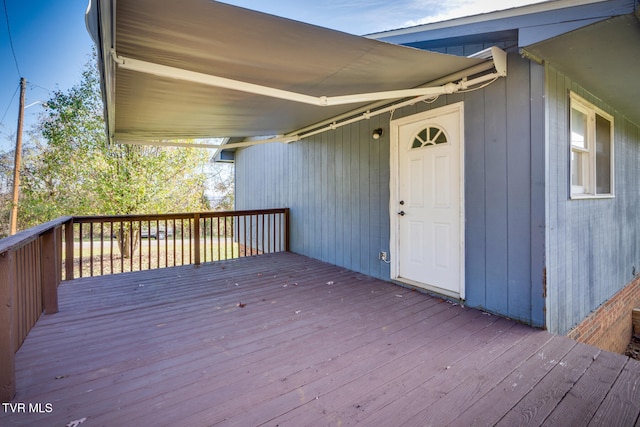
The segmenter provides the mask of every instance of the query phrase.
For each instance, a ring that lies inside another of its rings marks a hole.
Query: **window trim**
[[[614,139],[615,129],[614,117],[586,100],[570,90],[569,117],[569,193],[571,199],[607,199],[615,197],[615,192],[614,169],[615,165],[614,156]],[[610,123],[610,161],[609,172],[610,192],[606,193],[597,193],[597,185],[596,120],[596,114]],[[574,146],[572,140],[573,118],[573,110],[575,109],[583,113],[587,116],[586,142],[585,142],[586,148]],[[586,170],[582,172],[584,180],[586,180],[586,188],[584,192],[575,192],[573,182],[573,166],[572,156],[574,152],[587,155],[586,164]]]

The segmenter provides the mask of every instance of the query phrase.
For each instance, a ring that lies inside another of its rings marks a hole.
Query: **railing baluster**
[[[20,300],[21,302],[20,307],[21,311],[25,313],[21,320],[21,326],[19,339],[15,346],[20,346],[23,339],[26,329],[27,331],[30,315],[28,301],[29,297],[28,293],[29,293],[28,283],[32,282],[35,268],[29,268],[29,259],[31,244],[22,247],[20,261],[20,270],[25,272],[19,282],[20,290]]]
[[[289,250],[288,229],[289,219],[287,214],[285,213],[282,217],[280,225],[280,231],[278,235],[281,240],[281,246],[283,251],[287,251]]]
[[[120,272],[123,273],[124,271],[124,243],[122,240],[124,233],[124,223],[121,219],[119,226],[118,240],[118,244],[120,252]]]
[[[211,254],[211,261],[213,261],[213,218],[204,218],[203,223],[204,221],[204,245],[205,249],[204,258],[204,262],[207,262],[207,236],[209,236],[209,251]]]
[[[79,277],[83,277],[83,254],[82,227],[82,223],[79,223],[79,273]]]
[[[57,258],[55,263],[57,268],[56,269],[56,290],[57,288],[57,284],[62,281],[62,269],[63,253],[63,234],[62,223],[56,227],[56,258]]]
[[[276,250],[276,214],[269,214],[269,253],[275,252]]]
[[[55,228],[43,234],[41,246],[42,260],[42,273],[43,303],[46,314],[58,313],[58,307],[57,286],[58,282],[57,277],[57,265],[59,257],[57,243],[57,232]]]
[[[231,242],[232,254],[233,252],[233,217],[229,217],[225,217],[224,224],[224,246],[225,260],[228,259],[228,229],[227,231],[229,220],[231,218]]]
[[[181,221],[181,236],[180,261],[179,265],[184,265],[185,263],[185,253],[186,255],[185,246],[185,239],[189,237],[187,237],[187,232],[189,228],[188,220],[187,219],[187,224],[185,226],[185,221],[183,218]]]
[[[94,227],[94,223],[92,222],[89,226],[89,257],[90,255],[89,261],[89,265],[90,277],[94,275],[93,273],[94,261],[93,259],[94,255],[93,239]]]
[[[114,274],[113,255],[114,250],[113,245],[113,238],[114,234],[113,225],[114,225],[113,221],[110,221],[109,236],[109,240],[110,250],[109,248],[110,254],[110,274]]]
[[[261,214],[262,220],[262,225],[261,229],[258,230],[258,232],[262,231],[261,244],[260,253],[265,253],[265,215],[263,214]]]
[[[281,220],[282,216],[282,214],[274,214],[273,232],[274,244],[274,251],[281,251],[281,238],[279,238],[280,227],[278,225]]]
[[[201,251],[200,242],[200,215],[197,213],[195,213],[193,219],[193,238],[194,246],[193,244],[194,252],[194,264],[199,267],[200,264],[200,249]],[[190,261],[191,263],[191,256]]]
[[[129,224],[129,238],[127,243],[129,246],[129,257],[130,263],[129,261],[130,267],[130,271],[133,271],[133,257],[134,259],[133,252],[133,221],[129,221],[128,226]]]
[[[141,239],[142,219],[137,222],[137,229],[139,235],[135,236],[135,229],[132,235],[131,239],[132,243],[132,258],[135,251],[136,246],[140,249],[138,252],[138,271],[142,271],[142,251],[143,245]]]
[[[20,312],[25,314],[19,318],[19,333],[14,347],[19,347],[25,330],[28,317],[28,313],[25,302],[27,298],[26,294],[27,292],[25,284],[31,280],[32,270],[26,267],[27,262],[26,261],[28,254],[29,244],[20,249],[18,259],[19,267],[18,271],[25,272],[18,280],[18,299],[19,303],[18,305]]]
[[[220,242],[221,244],[220,227],[220,218],[222,217],[218,217],[216,218],[217,226],[217,260],[221,260],[221,247]]]
[[[72,219],[65,223],[65,276],[66,280],[74,280],[74,256],[75,258],[74,249],[74,223]]]
[[[164,221],[164,230],[165,228],[167,234],[166,237],[164,248],[164,264],[165,268],[169,266],[169,260],[167,259],[169,248],[169,223],[168,225],[166,218]],[[171,237],[173,237],[173,229],[171,229]]]
[[[151,267],[151,253],[152,249],[151,240],[151,231],[152,233],[151,226],[151,222],[149,219],[147,222],[147,227],[148,253],[148,268],[150,271]],[[140,251],[141,261],[142,259],[142,243],[141,246]],[[159,232],[156,228],[156,239],[158,239],[158,234]],[[141,262],[140,270],[142,270],[142,264]]]
[[[100,275],[104,275],[104,222],[101,221],[99,224],[100,224]]]
[[[215,262],[214,247],[214,219],[212,216],[210,219],[210,246],[211,258],[211,262]]]
[[[176,240],[177,236],[176,234],[177,230],[176,225],[176,221],[177,220],[173,219],[173,228],[174,232],[173,245],[173,266],[176,266]]]
[[[202,240],[203,258],[199,261],[206,263],[207,261],[207,218],[203,216],[202,221],[202,225],[201,230],[202,236]]]
[[[156,268],[160,268],[161,267],[160,262],[161,262],[160,257],[160,244],[162,239],[160,238],[161,234],[160,220],[156,219],[156,230],[157,228],[156,235]],[[166,241],[166,228],[165,226],[163,233],[162,231],[162,236],[163,234]]]

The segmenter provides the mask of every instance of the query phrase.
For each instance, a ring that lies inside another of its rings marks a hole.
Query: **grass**
[[[74,247],[74,277],[84,277],[161,268],[182,265],[194,264],[195,260],[194,242],[187,239],[183,240],[179,239],[154,240],[144,238],[141,242],[131,258],[122,258],[115,239],[102,242],[93,241],[93,257],[91,251],[91,241],[82,241],[82,259],[80,255],[80,242],[76,241]],[[217,261],[245,256],[243,248],[237,243],[229,240],[220,242],[200,239],[200,259],[201,263]],[[245,254],[250,255],[249,251]]]

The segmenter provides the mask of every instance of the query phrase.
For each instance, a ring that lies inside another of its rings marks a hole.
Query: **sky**
[[[90,59],[93,43],[86,29],[84,17],[89,0],[2,0],[0,11],[0,152],[10,150],[15,144],[19,103],[19,85],[21,76],[27,80],[24,140],[28,139],[27,132],[42,112],[42,103],[51,97],[53,90],[66,90],[79,82],[82,68]],[[540,2],[541,0],[317,0],[311,2],[303,2],[299,0],[228,0],[227,3],[325,27],[358,35],[362,35],[390,29],[401,28]]]

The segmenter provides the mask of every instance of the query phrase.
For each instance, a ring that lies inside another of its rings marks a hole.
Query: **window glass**
[[[596,192],[602,194],[607,194],[611,193],[611,125],[610,121],[596,113],[596,139],[595,143],[596,147]]]
[[[581,111],[574,108],[572,108],[571,123],[571,142],[572,146],[583,148],[587,148],[586,134],[587,130],[587,115]]]
[[[585,171],[586,154],[581,152],[573,151],[571,153],[571,177],[572,193],[586,193],[586,180]]]
[[[614,143],[613,138],[613,130],[614,126],[613,117],[575,94],[571,92],[570,139],[570,170],[571,194],[580,198],[603,195],[608,196],[613,195],[614,191],[613,174]]]
[[[411,148],[419,148],[441,144],[445,144],[448,142],[447,137],[443,129],[439,127],[435,126],[428,126],[428,127],[419,132],[414,139],[413,143]]]

